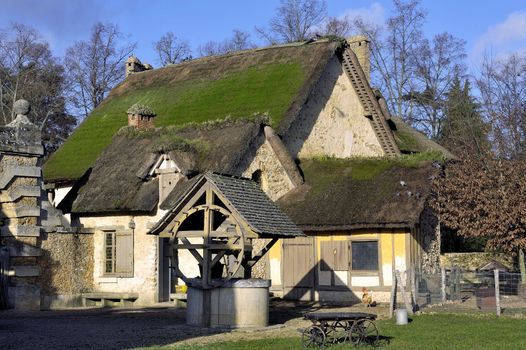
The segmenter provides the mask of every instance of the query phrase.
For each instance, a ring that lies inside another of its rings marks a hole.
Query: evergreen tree
[[[458,77],[456,77],[448,93],[445,108],[445,117],[438,138],[439,143],[445,147],[458,157],[462,159],[474,158],[478,159],[486,157],[490,150],[490,145],[488,139],[489,126],[483,120],[478,105],[472,95],[469,81],[467,79],[463,85]]]

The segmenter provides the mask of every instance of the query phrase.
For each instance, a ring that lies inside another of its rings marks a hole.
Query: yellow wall
[[[380,230],[376,231],[364,230],[358,230],[348,233],[334,232],[315,236],[315,241],[316,263],[319,263],[321,252],[321,242],[333,240],[334,241],[351,240],[378,240],[379,246],[379,271],[370,273],[346,271],[335,271],[338,283],[342,283],[354,289],[364,287],[390,287],[392,283],[393,266],[400,271],[404,271],[409,267],[408,264],[410,260],[410,249],[409,244],[410,238],[410,234],[409,230],[397,229],[399,230]],[[281,247],[281,242],[273,246],[269,253],[272,284],[276,286],[281,284]],[[329,286],[331,283],[331,271],[320,271],[320,264],[318,264],[317,274],[318,278],[317,283],[321,286]]]

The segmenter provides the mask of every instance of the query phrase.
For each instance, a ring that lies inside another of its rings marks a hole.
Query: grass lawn
[[[412,322],[405,326],[397,326],[393,320],[378,321],[378,327],[380,331],[380,335],[386,339],[382,349],[423,349],[427,350],[438,349],[526,349],[526,319],[517,319],[484,315],[471,316],[467,315],[438,314],[414,316]],[[285,338],[270,337],[266,339],[247,340],[231,342],[218,342],[205,345],[185,345],[173,346],[167,348],[180,350],[191,349],[207,349],[222,350],[251,349],[255,350],[302,349],[299,333],[297,337]],[[334,346],[330,346],[329,349],[346,349],[350,348],[349,344]]]

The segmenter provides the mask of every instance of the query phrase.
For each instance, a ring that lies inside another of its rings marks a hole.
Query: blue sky
[[[16,21],[35,27],[50,44],[55,54],[60,57],[74,41],[86,39],[93,24],[97,21],[116,23],[122,32],[128,34],[131,41],[137,42],[138,48],[135,54],[142,60],[158,66],[151,44],[169,30],[188,40],[195,52],[198,46],[210,40],[222,40],[230,36],[233,28],[250,32],[255,43],[259,40],[253,30],[255,25],[264,26],[273,15],[279,0],[252,1],[246,0],[201,1],[163,0],[138,1],[106,0],[1,0],[0,24]],[[526,51],[526,0],[422,0],[422,6],[428,13],[425,29],[426,35],[431,36],[440,32],[446,31],[467,41],[468,63],[475,66],[486,53],[496,56],[505,55],[515,51]],[[381,22],[389,16],[392,6],[391,0],[366,1],[362,0],[327,0],[329,15],[336,16],[360,14],[372,21]]]

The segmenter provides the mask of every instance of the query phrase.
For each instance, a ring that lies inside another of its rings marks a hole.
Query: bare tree
[[[491,123],[495,150],[501,157],[513,158],[526,156],[526,57],[517,54],[513,54],[507,58],[497,60],[486,58],[482,65],[482,70],[477,82],[481,95],[481,104],[484,112]]]
[[[430,137],[436,139],[440,133],[442,124],[445,117],[445,111],[448,91],[450,90],[455,79],[464,79],[466,75],[465,56],[465,41],[454,37],[448,33],[442,33],[434,36],[433,40],[423,39],[418,48],[419,58],[414,61],[416,69],[412,90],[407,99],[411,99],[415,104],[414,112],[408,118],[412,125],[425,132]]]
[[[163,66],[170,64],[175,64],[187,59],[190,57],[191,53],[190,47],[187,41],[179,38],[172,32],[167,32],[158,41],[154,43],[154,48],[158,55],[159,63]]]
[[[320,33],[325,36],[333,36],[345,38],[345,37],[349,36],[353,28],[352,21],[347,17],[340,18],[336,17],[329,17],[323,24]]]
[[[12,23],[0,40],[0,84],[1,124],[7,124],[14,118],[12,107],[14,102],[18,99],[26,95],[31,85],[38,82],[34,79],[42,67],[52,64],[53,60],[49,49],[49,45],[41,40],[38,34],[35,30],[20,23]]]
[[[276,10],[276,15],[270,21],[268,31],[260,27],[255,28],[256,32],[265,40],[271,44],[279,42],[289,42],[304,41],[313,35],[314,29],[324,21],[327,15],[327,7],[324,0],[281,0],[279,5]]]
[[[102,102],[112,88],[124,78],[124,63],[134,50],[137,45],[127,43],[120,45],[119,40],[123,40],[123,36],[119,31],[117,26],[113,24],[104,24],[99,22],[93,26],[89,40],[83,41],[78,41],[66,51],[65,62],[68,74],[68,80],[70,88],[70,98],[75,108],[79,109],[85,117]]]
[[[43,141],[47,151],[51,153],[69,135],[76,123],[76,119],[66,111],[65,92],[65,76],[64,69],[60,62],[52,56],[49,46],[34,29],[19,23],[12,23],[9,27],[3,30],[3,34],[0,38],[0,125],[9,123],[14,117],[13,105],[16,100],[23,98],[29,101],[32,107],[30,118],[42,131]]]
[[[392,16],[387,20],[385,28],[369,23],[362,18],[355,18],[354,24],[359,32],[369,37],[371,44],[372,69],[374,73],[373,80],[379,87],[386,97],[391,112],[411,122],[413,111],[413,101],[407,98],[415,89],[415,80],[417,72],[417,63],[422,37],[422,27],[426,16],[425,12],[421,9],[419,0],[394,0],[394,6]]]
[[[210,41],[198,47],[199,55],[202,56],[211,56],[224,54],[228,53],[248,49],[256,47],[250,40],[250,35],[246,32],[237,29],[233,29],[233,36],[221,42]]]

